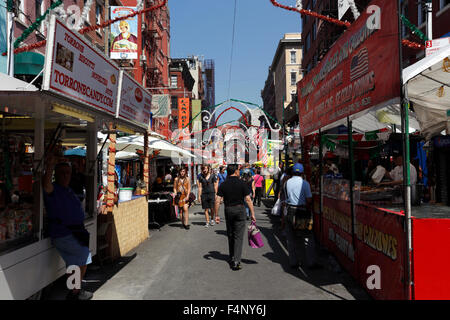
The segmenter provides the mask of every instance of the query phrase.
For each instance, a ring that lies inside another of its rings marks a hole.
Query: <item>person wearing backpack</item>
[[[213,226],[216,222],[218,223],[220,222],[218,212],[216,215],[214,209],[215,199],[218,187],[218,180],[215,174],[211,173],[211,168],[207,165],[203,165],[201,174],[198,180],[198,187],[199,199],[205,212],[205,216],[206,220],[205,227]],[[209,212],[211,215],[211,221],[210,217]]]

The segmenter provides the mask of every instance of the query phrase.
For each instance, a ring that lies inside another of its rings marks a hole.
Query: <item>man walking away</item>
[[[314,238],[312,232],[312,197],[310,185],[302,176],[304,169],[302,164],[296,163],[293,168],[293,177],[286,181],[285,188],[287,211],[286,223],[285,225],[290,264],[291,268],[298,269],[300,265],[304,265],[309,269],[320,267],[316,263]],[[299,264],[296,252],[296,243],[295,230],[299,228],[301,235],[301,246],[302,258]]]
[[[231,269],[236,271],[241,269],[240,261],[241,261],[243,241],[246,223],[246,214],[244,204],[244,200],[250,209],[252,221],[256,221],[252,200],[250,197],[251,192],[247,186],[239,177],[239,168],[237,164],[231,164],[227,166],[227,172],[228,176],[224,183],[221,184],[218,190],[215,207],[217,212],[218,212],[221,201],[224,200],[225,208],[225,215],[229,249],[230,265]]]

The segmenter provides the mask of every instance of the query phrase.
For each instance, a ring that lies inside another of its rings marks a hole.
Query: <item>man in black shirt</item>
[[[232,164],[227,166],[227,179],[219,186],[217,194],[215,209],[217,213],[223,198],[225,206],[225,215],[229,248],[230,262],[230,267],[234,270],[240,270],[241,266],[240,263],[242,252],[243,241],[246,223],[246,213],[244,205],[244,200],[250,209],[252,221],[256,221],[252,200],[250,196],[251,191],[243,181],[239,177],[239,172],[238,165]]]

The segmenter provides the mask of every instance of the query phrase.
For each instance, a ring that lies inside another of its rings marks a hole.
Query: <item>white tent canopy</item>
[[[144,151],[144,136],[140,135],[132,135],[130,136],[121,137],[116,139],[116,159],[127,159],[132,158],[131,155],[137,156],[136,151],[139,150]],[[167,157],[184,158],[194,157],[194,155],[188,151],[176,146],[165,140],[163,140],[153,136],[148,136],[148,146],[151,153],[155,150],[160,150],[159,155]],[[106,135],[102,140],[106,139]],[[102,143],[98,146],[101,147]],[[108,142],[105,144],[109,144],[109,140]]]
[[[448,46],[408,67],[403,70],[403,76],[407,97],[412,103],[413,108],[421,127],[421,131],[428,139],[446,129],[450,130],[450,46]]]

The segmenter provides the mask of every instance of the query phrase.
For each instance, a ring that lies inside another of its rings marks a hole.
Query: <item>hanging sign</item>
[[[61,22],[52,16],[49,29],[46,52],[45,69],[43,79],[43,90],[49,90],[86,104],[98,110],[106,112],[115,116],[116,110],[119,74],[119,68],[112,63],[101,53],[95,49],[80,35],[73,32]]]
[[[319,64],[304,77],[298,84],[297,90],[298,94],[300,120],[302,135],[306,135],[346,117],[372,107],[398,103],[400,94],[398,22],[396,1],[374,0],[371,4],[337,41]]]
[[[138,59],[138,18],[136,14],[134,17],[118,21],[111,25],[110,54],[111,59]],[[136,11],[136,7],[111,6],[111,19],[113,19],[131,14]]]
[[[169,95],[165,94],[158,94],[152,96],[152,108],[153,118],[166,118],[169,116],[170,108],[169,104],[170,100],[169,99]]]
[[[187,126],[189,122],[189,117],[190,113],[189,110],[189,98],[178,98],[178,108],[179,112],[178,121],[178,126],[180,130]]]
[[[130,121],[142,127],[147,129],[150,123],[150,119],[152,99],[151,94],[146,90],[126,73],[122,69],[120,80],[120,91],[119,102],[117,112],[117,117]]]

